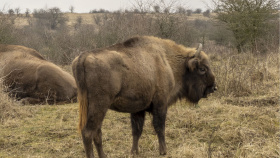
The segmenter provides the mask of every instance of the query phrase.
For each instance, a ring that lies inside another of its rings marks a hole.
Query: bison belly
[[[152,98],[150,96],[146,96],[138,97],[134,96],[136,97],[118,97],[114,100],[113,104],[110,107],[110,109],[120,112],[134,113],[148,109],[150,106]]]

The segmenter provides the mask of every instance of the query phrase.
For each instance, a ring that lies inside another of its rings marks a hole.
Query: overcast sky
[[[7,12],[7,10],[11,9],[20,8],[22,14],[23,13],[25,12],[27,8],[32,12],[35,9],[44,9],[49,8],[56,7],[60,8],[62,12],[68,12],[71,5],[72,6],[74,7],[74,12],[83,13],[87,13],[91,10],[95,10],[104,9],[111,11],[113,11],[121,9],[131,9],[133,5],[137,1],[141,1],[145,2],[150,0],[0,0],[0,4],[1,10]],[[180,5],[184,6],[185,8],[194,10],[198,8],[202,9],[204,12],[207,8],[204,2],[208,3],[212,1],[210,0],[175,0],[180,3]],[[164,0],[167,1],[169,0]]]

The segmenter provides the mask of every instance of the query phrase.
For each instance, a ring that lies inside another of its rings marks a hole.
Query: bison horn
[[[202,44],[200,42],[199,45],[195,54],[195,56],[199,56],[202,49]]]

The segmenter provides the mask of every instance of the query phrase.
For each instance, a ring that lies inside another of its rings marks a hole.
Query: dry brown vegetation
[[[210,96],[208,99],[202,99],[198,105],[193,105],[184,100],[178,102],[169,108],[166,125],[166,138],[168,153],[164,157],[173,158],[205,158],[231,157],[250,158],[263,157],[276,158],[280,157],[280,146],[279,141],[280,137],[279,110],[279,69],[280,65],[279,60],[279,54],[270,50],[266,53],[258,53],[254,54],[246,52],[237,54],[235,50],[231,49],[225,45],[221,46],[213,43],[213,41],[207,40],[204,49],[210,56],[212,64],[212,68],[216,76],[218,87],[218,91]],[[56,105],[52,106],[48,105],[22,106],[7,97],[7,95],[0,91],[0,157],[6,158],[15,157],[66,157],[68,158],[85,157],[81,136],[77,131],[78,117],[78,104]],[[103,140],[105,153],[110,157],[131,157],[130,152],[132,141],[130,122],[129,114],[109,111],[106,116],[103,126]],[[143,134],[139,142],[140,150],[140,155],[134,157],[163,157],[159,155],[157,137],[151,125],[151,115],[147,115]],[[70,66],[63,66],[64,69],[71,71]],[[87,14],[91,19],[92,15]],[[103,44],[109,44],[103,41]]]

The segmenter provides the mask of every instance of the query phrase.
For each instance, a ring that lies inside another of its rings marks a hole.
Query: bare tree
[[[160,12],[161,9],[163,12],[172,13],[176,12],[179,7],[182,7],[179,0],[134,0],[133,4],[132,2],[133,8],[134,9],[136,9],[143,13],[147,12],[151,12],[153,9],[156,12]]]
[[[27,7],[26,9],[25,14],[26,17],[30,17],[30,11]]]
[[[190,16],[192,15],[193,11],[189,9],[188,11],[187,9],[187,15]]]
[[[207,10],[204,12],[203,11],[203,16],[208,17],[210,17],[210,10],[209,9]]]
[[[13,9],[9,9],[8,11],[9,15],[14,15],[14,13],[15,13]]]
[[[162,8],[163,12],[169,13],[173,13],[178,12],[178,11],[183,12],[185,11],[184,7],[180,2],[179,0],[160,0],[156,1],[156,4]]]
[[[134,2],[132,4],[134,10],[136,10],[136,8],[139,12],[144,13],[150,12],[153,6],[157,6],[155,4],[156,0],[134,0]]]
[[[196,14],[201,14],[202,10],[199,8],[198,8],[193,12]]]
[[[15,12],[18,17],[20,14],[20,8],[15,8]]]
[[[177,13],[184,14],[187,12],[185,8],[181,6],[180,5],[177,9]]]
[[[160,7],[157,5],[153,7],[155,12],[155,13],[159,13],[160,11]]]
[[[71,5],[69,8],[70,12],[73,13],[74,13],[74,8],[75,10],[74,6]]]

